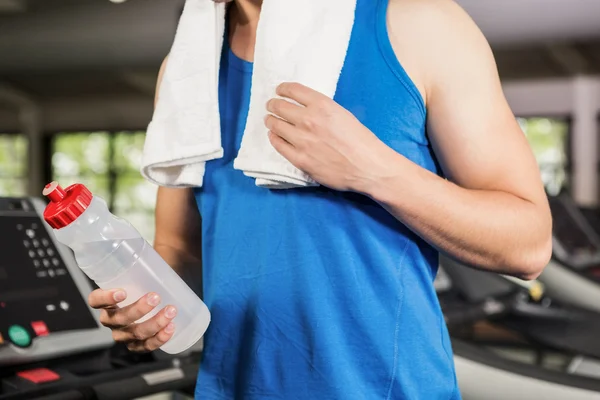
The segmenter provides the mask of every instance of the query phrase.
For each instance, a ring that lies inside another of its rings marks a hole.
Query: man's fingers
[[[131,337],[136,340],[146,340],[156,335],[160,331],[166,327],[176,315],[176,309],[172,306],[168,306],[158,313],[152,318],[141,323],[131,325],[123,330],[129,333]]]
[[[267,104],[267,110],[273,114],[289,122],[294,125],[298,125],[302,119],[305,108],[291,103],[289,100],[275,98],[270,100]]]
[[[295,145],[296,142],[298,142],[298,129],[288,122],[281,119],[275,116],[271,115],[267,115],[265,119],[265,125],[270,131],[279,136],[291,145]]]
[[[142,352],[147,352],[156,350],[169,340],[173,335],[175,328],[172,321],[178,311],[172,306],[168,306],[146,321],[137,324],[135,323],[159,305],[161,300],[157,293],[149,293],[128,306],[120,308],[116,305],[126,299],[126,292],[121,289],[107,290],[97,289],[89,295],[88,302],[92,308],[101,309],[100,322],[113,330],[113,339],[118,342],[128,343],[128,347],[131,351]]]
[[[155,350],[159,348],[169,340],[171,339],[175,330],[175,326],[171,321],[164,329],[160,330],[157,334],[150,338],[142,341],[134,341],[128,344],[128,350],[135,352],[150,352]]]
[[[160,347],[169,340],[170,340],[174,333],[175,327],[174,323],[170,322],[165,328],[160,331],[154,336],[145,341],[144,349],[147,351],[154,351]]]
[[[105,308],[109,308],[116,307],[117,304],[125,300],[127,296],[125,291],[121,289],[107,290],[98,289],[89,294],[88,300],[89,306],[96,309]]]
[[[100,320],[102,324],[112,329],[116,329],[128,326],[141,318],[151,311],[160,304],[160,298],[158,294],[154,293],[149,293],[136,301],[136,302],[123,308],[105,309],[100,316]]]
[[[269,134],[269,139],[271,144],[277,152],[281,154],[285,158],[298,168],[301,168],[296,164],[297,155],[298,151],[288,142],[279,135],[270,131]]]
[[[301,84],[297,83],[286,82],[281,84],[277,87],[276,92],[279,96],[291,99],[304,106],[314,105],[316,103],[323,102],[329,99],[324,95],[308,87]]]

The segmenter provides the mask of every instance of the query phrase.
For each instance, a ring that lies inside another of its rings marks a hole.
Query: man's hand
[[[120,289],[107,291],[99,289],[90,294],[88,301],[92,308],[101,309],[100,322],[112,330],[114,341],[126,343],[129,350],[137,352],[147,352],[156,350],[169,340],[173,335],[175,327],[171,320],[176,316],[176,308],[168,305],[151,318],[141,323],[135,323],[155,308],[160,302],[160,297],[155,293],[150,293],[127,306],[120,308],[116,305],[126,299],[126,292]]]
[[[369,179],[368,174],[381,154],[386,154],[391,150],[363,125],[348,111],[326,96],[312,89],[297,83],[283,83],[277,89],[277,94],[284,99],[274,98],[267,103],[267,110],[273,114],[266,117],[265,124],[270,131],[269,136],[272,146],[296,167],[306,173],[319,183],[335,190],[346,191],[358,191]],[[285,99],[289,99],[297,103],[295,104]]]

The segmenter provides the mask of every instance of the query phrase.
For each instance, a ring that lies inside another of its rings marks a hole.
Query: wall
[[[145,129],[151,119],[153,107],[153,99],[149,96],[137,96],[135,97],[101,98],[79,99],[58,99],[50,101],[43,101],[39,103],[42,114],[43,133],[52,133],[64,131],[131,130]],[[18,117],[14,110],[0,108],[0,132],[20,132]]]
[[[3,19],[0,28],[0,74],[6,74],[74,70],[132,68],[159,65],[171,46],[183,0],[133,0],[120,4],[104,1],[82,1],[78,6],[64,7],[57,7],[44,12],[19,14]]]
[[[533,81],[511,82],[504,84],[504,91],[508,101],[514,113],[519,116],[568,116],[572,118],[573,124],[571,132],[572,154],[573,194],[575,199],[580,205],[595,206],[599,204],[598,175],[598,117],[600,113],[600,78],[582,76],[572,79],[545,81]]]
[[[571,115],[573,108],[573,82],[569,79],[561,79],[559,80],[550,80],[522,81],[505,83],[503,87],[505,95],[514,113],[520,116],[557,115]]]

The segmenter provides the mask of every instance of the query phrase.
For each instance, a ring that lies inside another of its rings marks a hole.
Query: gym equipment
[[[600,211],[598,208],[588,207],[584,207],[578,206],[579,210],[583,216],[594,230],[597,235],[600,235]]]
[[[508,399],[523,400],[535,399],[554,400],[595,400],[600,398],[600,382],[593,379],[540,368],[503,357],[494,352],[458,339],[452,340],[457,378],[463,400],[504,400]]]
[[[600,237],[568,194],[562,194],[558,196],[549,197],[553,218],[553,256],[551,261],[538,279],[543,283],[549,296],[566,304],[571,304],[591,310],[600,312]]]
[[[522,285],[507,277],[466,267],[449,259],[442,258],[441,263],[445,271],[450,277],[454,290],[449,290],[439,296],[444,309],[447,323],[450,327],[484,319],[500,325],[506,329],[527,337],[538,346],[543,346],[549,349],[600,358],[600,314],[582,308],[561,304],[544,293],[544,288],[538,281],[528,285]]]
[[[531,398],[556,399],[600,399],[600,365],[596,357],[600,356],[600,346],[593,343],[600,331],[599,316],[590,311],[562,306],[544,294],[543,286],[537,282],[520,284],[513,279],[465,267],[445,257],[440,257],[441,284],[435,284],[451,336],[459,385],[464,399],[527,399]]]
[[[128,352],[123,345],[115,345],[110,331],[99,324],[99,312],[90,308],[86,301],[93,285],[78,268],[70,250],[55,241],[50,228],[41,217],[45,204],[42,200],[34,198],[0,198],[0,245],[3,255],[0,259],[0,400],[41,399],[106,399],[114,400],[135,398],[169,390],[192,390],[195,382],[200,356],[198,349],[174,357],[161,352],[135,354]]]
[[[53,241],[45,223],[39,219],[35,206],[44,206],[40,202],[23,199],[4,199],[0,200],[0,245],[4,253],[0,260],[0,333],[4,343],[0,350],[0,366],[11,364],[37,361],[80,351],[112,346],[113,342],[109,330],[101,327],[97,319],[99,314],[90,308],[82,294],[91,292],[91,286],[69,256],[69,250]]]

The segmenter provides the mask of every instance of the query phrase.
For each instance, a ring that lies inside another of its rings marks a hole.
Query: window
[[[26,195],[27,175],[27,140],[23,135],[13,134],[0,134],[0,196],[22,196]]]
[[[569,178],[568,173],[569,153],[568,142],[569,122],[565,119],[541,118],[518,118],[519,123],[529,142],[538,163],[542,177],[543,182],[549,195],[556,195],[566,188]]]
[[[126,219],[136,227],[144,236],[148,240],[152,242],[154,238],[154,213],[156,202],[157,186],[147,181],[141,176],[140,172],[145,133],[141,132],[132,133],[122,132],[113,136],[113,169],[115,178],[114,185],[113,211],[118,215]]]
[[[57,181],[65,187],[75,183],[84,183],[93,194],[103,198],[110,204],[111,200],[109,188],[109,148],[110,134],[106,132],[92,133],[59,134],[54,138],[52,157],[52,179]]]
[[[145,134],[144,132],[85,132],[83,133],[60,133],[55,136],[53,142],[52,168],[53,178],[65,187],[73,183],[83,183],[96,195],[104,199],[114,214],[127,220],[151,243],[154,239],[154,212],[157,187],[144,179],[139,173]]]

